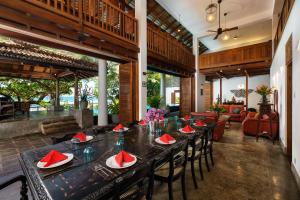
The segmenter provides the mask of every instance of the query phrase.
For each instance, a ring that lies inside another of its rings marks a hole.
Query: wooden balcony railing
[[[187,67],[191,69],[194,69],[195,65],[195,58],[191,50],[190,50],[167,33],[162,32],[158,30],[150,25],[148,25],[147,32],[147,43],[148,51],[150,51],[160,56],[167,62],[171,63],[175,63],[179,65],[183,65],[185,68]]]
[[[107,33],[116,37],[120,39],[131,43],[136,45],[138,43],[138,39],[137,20],[118,7],[111,3],[107,0],[23,0],[34,5],[63,16],[67,18],[75,21],[79,23],[80,25],[85,26]]]

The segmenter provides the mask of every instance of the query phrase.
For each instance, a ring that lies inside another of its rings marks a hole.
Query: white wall
[[[295,1],[294,6],[291,13],[287,24],[279,45],[275,54],[273,58],[271,69],[271,78],[270,82],[272,86],[276,87],[279,91],[279,102],[280,124],[280,138],[283,144],[286,146],[286,134],[285,127],[286,129],[285,112],[286,101],[285,96],[286,75],[285,64],[285,45],[287,41],[291,34],[293,34],[293,133],[292,137],[293,139],[292,146],[292,161],[299,176],[300,174],[300,122],[299,124],[300,114],[299,110],[300,104],[300,83],[299,79],[300,69],[300,52],[297,48],[299,43],[300,37],[299,15],[300,11],[300,1]]]
[[[180,87],[166,87],[166,105],[170,105],[171,103],[171,94],[176,90],[180,90]]]
[[[249,77],[249,89],[253,89],[254,91],[253,92],[249,94],[249,102],[248,107],[250,108],[254,108],[258,109],[258,107],[257,103],[259,103],[261,96],[255,93],[255,91],[256,87],[263,84],[269,86],[270,84],[270,76],[268,75],[259,75],[261,76],[257,76]],[[235,77],[229,79],[223,78],[222,81],[222,93],[223,101],[225,100],[223,99],[230,100],[231,100],[234,95],[230,90],[237,89],[238,89],[238,85],[244,84],[244,90],[246,86],[246,77]],[[216,100],[220,92],[220,80],[218,79],[213,81],[213,101],[216,102]],[[245,98],[239,98],[235,97],[236,100],[242,100],[246,101]]]

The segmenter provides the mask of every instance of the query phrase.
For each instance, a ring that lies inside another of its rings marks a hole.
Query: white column
[[[139,119],[141,119],[145,117],[147,106],[147,89],[146,85],[147,79],[147,75],[144,75],[144,72],[147,72],[147,0],[135,0],[135,17],[138,21],[138,27],[139,39],[138,44],[140,49],[140,53],[138,54],[139,80],[139,86],[138,84],[139,90]]]
[[[108,125],[107,105],[107,90],[106,86],[107,70],[107,65],[106,60],[99,59],[98,62],[98,104],[98,125],[100,126],[104,126]]]
[[[160,95],[162,99],[162,102],[161,102],[163,106],[166,106],[166,90],[165,79],[166,75],[163,73],[161,73],[160,76]]]
[[[195,36],[193,36],[193,50],[195,57],[195,66],[196,70],[195,77],[195,108],[196,112],[200,112],[204,111],[204,95],[201,95],[201,89],[205,88],[204,87],[205,81],[205,75],[201,74],[199,71],[199,49],[198,45],[199,41],[197,37]]]

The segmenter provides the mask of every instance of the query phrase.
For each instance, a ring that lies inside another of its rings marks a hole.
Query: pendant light
[[[211,1],[211,2],[207,7],[205,10],[206,12],[206,21],[210,23],[214,22],[216,20],[217,16],[216,17],[217,13],[217,5],[216,3],[212,3],[212,0]]]
[[[227,31],[223,33],[222,38],[223,41],[226,41],[230,39],[230,35],[228,31]],[[225,21],[225,28],[226,30],[226,25],[227,19],[226,21],[227,15],[227,13],[224,13]]]

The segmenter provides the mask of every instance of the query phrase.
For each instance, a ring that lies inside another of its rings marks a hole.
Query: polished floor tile
[[[201,181],[197,162],[196,166],[197,178],[199,188],[195,190],[191,176],[190,165],[187,166],[186,185],[189,200],[284,200],[300,200],[300,194],[297,188],[296,183],[292,175],[288,161],[278,144],[273,145],[271,141],[264,139],[260,139],[257,143],[255,138],[243,136],[240,123],[234,123],[231,128],[226,130],[223,138],[218,142],[214,142],[214,155],[215,165],[208,173],[203,161],[204,179],[205,180]],[[32,135],[25,137],[21,137],[10,140],[0,140],[0,176],[16,171],[20,169],[17,159],[17,153],[24,150],[35,148],[46,145],[51,143],[49,137],[38,135]],[[0,199],[11,200],[18,199],[19,185],[16,184],[0,192]],[[168,189],[166,184],[156,183],[153,200],[168,200]],[[182,200],[180,181],[175,182],[173,191],[175,200]]]

